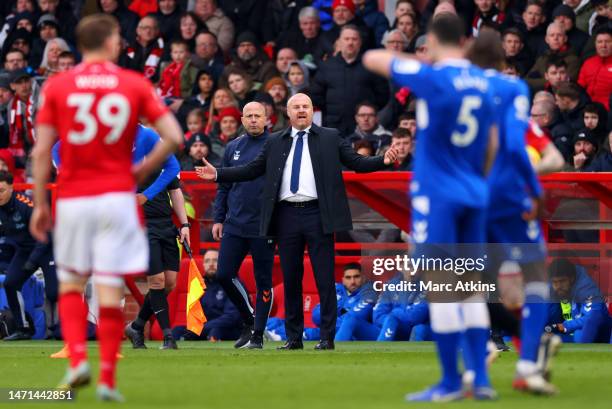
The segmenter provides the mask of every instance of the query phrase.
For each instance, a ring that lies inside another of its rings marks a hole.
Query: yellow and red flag
[[[194,259],[191,257],[189,266],[188,287],[186,316],[187,329],[195,334],[200,335],[207,320],[200,302],[201,297],[203,296],[206,288],[204,281]]]

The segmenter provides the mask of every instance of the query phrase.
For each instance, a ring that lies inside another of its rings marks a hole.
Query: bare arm
[[[539,175],[544,175],[550,173],[559,171],[563,168],[565,164],[565,160],[560,152],[553,143],[549,143],[544,149],[542,153],[542,157],[535,167],[536,173]]]
[[[173,209],[178,218],[181,225],[187,224],[188,220],[185,208],[185,202],[184,197],[181,188],[169,190],[169,194],[171,199]],[[180,241],[184,243],[185,239],[190,246],[189,229],[186,227],[181,227],[180,232]]]
[[[36,130],[37,140],[31,155],[33,164],[34,192],[34,208],[32,216],[30,220],[30,230],[33,237],[40,242],[47,242],[47,234],[51,229],[51,216],[47,193],[45,186],[49,180],[52,165],[51,161],[52,157],[51,151],[57,135],[55,128],[47,125],[37,125]]]
[[[496,157],[499,146],[499,140],[498,129],[496,125],[492,125],[489,131],[489,137],[487,147],[484,171],[485,176],[489,174],[490,170],[491,170]]]
[[[366,68],[371,71],[379,75],[384,77],[389,78],[391,74],[391,63],[394,58],[399,57],[399,54],[385,50],[379,50],[371,50],[366,52],[363,57],[363,63]]]

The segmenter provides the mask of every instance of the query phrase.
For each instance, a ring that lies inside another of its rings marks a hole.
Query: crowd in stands
[[[258,101],[267,107],[269,129],[274,132],[287,126],[285,101],[299,91],[308,94],[314,102],[318,124],[339,129],[358,151],[365,155],[380,154],[393,143],[406,147],[395,169],[410,170],[417,134],[415,97],[408,88],[397,87],[364,69],[360,59],[365,50],[381,47],[415,54],[421,60],[428,61],[425,37],[428,20],[440,13],[458,13],[465,21],[467,36],[476,36],[485,27],[499,31],[506,56],[505,73],[526,79],[535,98],[532,110],[532,123],[553,141],[566,159],[566,171],[612,171],[610,102],[612,97],[612,2],[605,0],[530,0],[526,1],[458,0],[397,0],[391,20],[379,10],[377,0],[96,0],[97,11],[114,15],[121,22],[122,48],[119,65],[141,72],[155,84],[159,94],[178,118],[185,132],[184,150],[179,153],[184,170],[193,170],[204,158],[217,165],[228,142],[242,133],[240,110],[247,102]],[[83,10],[90,11],[86,0],[6,0],[0,6],[0,165],[14,169],[18,180],[28,179],[29,171],[28,155],[36,138],[33,131],[39,92],[46,78],[71,68],[80,61],[74,31]]]

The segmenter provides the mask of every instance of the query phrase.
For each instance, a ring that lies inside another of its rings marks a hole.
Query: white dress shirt
[[[313,169],[308,144],[308,138],[310,127],[304,129],[302,154],[300,166],[299,183],[298,192],[292,193],[290,188],[293,159],[297,140],[297,135],[300,131],[292,127],[291,131],[292,145],[283,170],[282,179],[278,200],[281,201],[302,202],[314,200],[318,198],[317,193]]]

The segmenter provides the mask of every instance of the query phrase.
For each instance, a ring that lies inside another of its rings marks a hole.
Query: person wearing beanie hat
[[[218,120],[219,125],[218,130],[214,129],[210,135],[212,146],[212,150],[221,158],[224,154],[226,145],[237,136],[240,127],[241,115],[240,111],[235,106],[231,106],[222,109],[219,113]]]
[[[223,74],[223,79],[226,83],[231,72],[237,69],[246,72],[251,78],[255,89],[261,88],[266,81],[279,74],[275,66],[274,62],[270,61],[266,54],[262,50],[254,33],[247,31],[240,34],[236,41],[236,50],[234,55],[230,64],[225,67]]]
[[[288,89],[287,85],[284,80],[280,77],[274,77],[267,81],[264,86],[263,91],[269,93],[272,97],[276,105],[285,105],[288,97]]]
[[[575,26],[584,32],[588,32],[589,20],[594,11],[594,7],[591,3],[591,0],[564,0],[563,4],[567,5],[572,8],[576,16],[575,21]]]
[[[221,158],[212,151],[212,146],[210,138],[201,132],[199,132],[192,135],[185,145],[185,156],[181,161],[181,171],[194,171],[195,167],[204,166],[203,158],[209,162],[212,163],[220,164]]]
[[[573,9],[569,6],[562,3],[553,10],[553,21],[561,24],[565,30],[568,39],[568,43],[577,54],[581,53],[586,44],[589,39],[589,35],[576,27],[576,16]]]
[[[574,145],[574,149],[572,166],[575,171],[580,171],[588,167],[591,163],[598,151],[598,146],[596,138],[588,128],[584,128],[575,133],[573,141]]]

